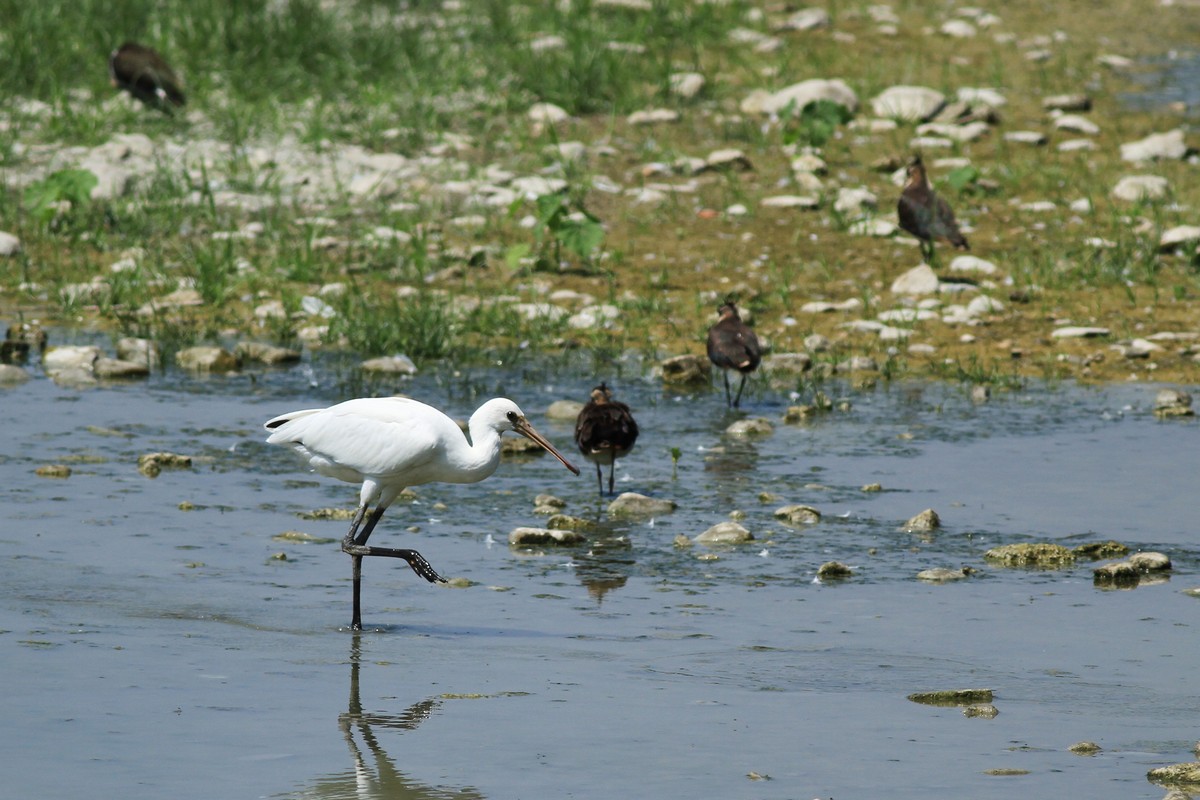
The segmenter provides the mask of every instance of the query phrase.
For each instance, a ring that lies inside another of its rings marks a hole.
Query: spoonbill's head
[[[504,398],[497,398],[484,403],[472,418],[479,417],[481,421],[500,433],[511,431],[533,441],[553,455],[565,466],[576,475],[580,474],[580,470],[565,458],[550,442],[535,429],[514,401]]]

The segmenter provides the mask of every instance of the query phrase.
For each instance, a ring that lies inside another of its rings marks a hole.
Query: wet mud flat
[[[1157,798],[1166,790],[1145,780],[1149,769],[1194,759],[1196,550],[1187,501],[1196,422],[1154,419],[1152,387],[1030,387],[974,404],[967,392],[937,384],[831,385],[844,410],[804,425],[782,424],[786,399],[753,384],[741,413],[727,413],[719,389],[682,394],[636,377],[615,380],[644,433],[617,469],[617,489],[676,501],[676,511],[649,519],[611,517],[590,473],[574,479],[550,458],[509,459],[482,485],[425,487],[389,512],[376,535],[382,545],[418,548],[452,583],[442,589],[417,580],[405,566],[369,562],[364,569],[365,634],[349,634],[349,560],[337,549],[346,521],[302,518],[316,509],[351,507],[357,489],[306,474],[289,453],[262,444],[261,422],[284,410],[341,400],[337,369],[318,362],[294,369],[204,379],[172,371],[139,383],[76,391],[37,379],[5,393],[10,432],[0,450],[2,496],[0,646],[10,683],[2,707],[23,733],[12,745],[12,791],[25,796],[93,792],[143,796],[578,796],[848,796],[882,790],[908,798],[936,792],[1008,799],[1015,791]],[[565,370],[418,375],[403,390],[463,418],[494,393],[511,395],[565,453],[571,425],[542,417],[552,400],[586,398],[595,376]],[[1058,567],[1005,568],[982,557],[991,547],[1027,541],[1075,545],[1109,539],[1171,556],[1172,572],[1121,591],[1094,586],[1089,559]],[[509,531],[546,521],[532,510],[542,492],[564,500],[563,512],[595,524],[581,547],[509,548]],[[990,688],[994,717],[908,700],[913,692]],[[735,546],[675,545],[733,516],[755,539]],[[192,466],[141,474],[137,457],[155,451],[190,455]],[[731,422],[756,416],[773,421],[772,434],[746,439],[725,434]],[[816,524],[787,525],[773,512],[793,502],[821,511]],[[924,568],[975,569],[963,580],[935,584],[915,577]],[[904,522],[929,507],[943,523],[934,531],[904,531]],[[835,559],[851,568],[843,580],[818,580],[819,566]],[[40,477],[37,466],[69,464],[68,478]],[[1102,748],[1088,757],[1067,749],[1085,740]]]

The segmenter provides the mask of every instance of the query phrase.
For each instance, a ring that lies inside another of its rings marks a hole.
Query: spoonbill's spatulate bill
[[[943,239],[959,250],[969,250],[969,244],[959,229],[953,210],[945,200],[934,192],[929,182],[922,158],[918,155],[913,158],[907,170],[907,180],[898,201],[897,211],[901,228],[920,240],[923,257],[932,262],[934,257],[934,240]]]
[[[452,418],[430,406],[405,397],[353,399],[327,408],[299,410],[278,416],[265,423],[268,443],[292,446],[317,473],[361,485],[359,505],[341,548],[353,558],[353,629],[361,630],[361,562],[364,555],[403,558],[418,575],[433,583],[445,581],[416,550],[373,547],[365,544],[380,518],[404,488],[432,482],[475,483],[493,474],[500,462],[500,435],[507,430],[527,437],[549,451],[577,476],[580,471],[532,427],[515,402],[501,397],[487,401],[469,418],[470,442]]]
[[[640,431],[627,404],[612,400],[612,391],[602,382],[592,390],[589,401],[577,416],[574,436],[576,444],[585,457],[596,464],[600,495],[604,493],[601,465],[606,464],[610,466],[609,493],[614,493],[615,460],[626,455],[632,449]]]
[[[708,331],[707,344],[707,353],[711,362],[722,370],[728,407],[738,408],[748,374],[757,368],[761,360],[760,344],[754,331],[743,322],[734,303],[727,302],[718,309],[719,319]],[[732,368],[742,375],[736,397],[732,398],[727,374]]]

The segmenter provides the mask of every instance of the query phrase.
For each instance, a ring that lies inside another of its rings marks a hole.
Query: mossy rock
[[[1148,780],[1155,783],[1173,785],[1188,785],[1200,789],[1200,761],[1180,763],[1152,769],[1147,774]]]
[[[1072,565],[1075,561],[1075,554],[1069,549],[1061,545],[1050,543],[1020,543],[999,546],[984,553],[984,559],[1009,567],[1037,567],[1058,568]]]
[[[787,524],[795,526],[816,524],[821,521],[821,515],[818,510],[810,506],[794,504],[781,507],[774,512],[774,516]]]
[[[955,689],[913,693],[907,696],[908,700],[917,703],[930,705],[951,707],[993,703],[993,691],[989,689]]]
[[[821,580],[837,580],[846,579],[853,576],[853,571],[849,566],[837,561],[831,561],[823,564],[818,568],[817,575]]]
[[[1122,557],[1128,554],[1129,548],[1125,545],[1113,540],[1108,541],[1087,543],[1075,547],[1071,550],[1077,558],[1093,560],[1097,560]]]
[[[547,520],[546,528],[553,530],[576,531],[594,531],[599,527],[595,522],[585,519],[560,513],[552,516]]]
[[[544,528],[520,527],[515,529],[509,534],[508,541],[510,546],[548,545],[561,546],[572,546],[586,543],[586,537],[577,531],[565,530],[555,530]]]

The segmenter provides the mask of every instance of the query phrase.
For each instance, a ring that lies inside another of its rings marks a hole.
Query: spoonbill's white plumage
[[[278,416],[265,423],[268,443],[290,446],[304,457],[311,468],[320,474],[361,485],[358,508],[341,548],[353,558],[353,629],[361,630],[361,562],[364,555],[403,558],[418,575],[433,583],[445,581],[416,550],[368,547],[366,541],[386,509],[406,487],[434,482],[475,483],[492,475],[500,461],[500,435],[507,430],[529,438],[546,449],[577,475],[580,471],[532,427],[515,402],[501,397],[487,401],[471,417],[468,423],[469,439],[450,417],[430,406],[404,397],[354,399],[327,408],[299,410]]]

